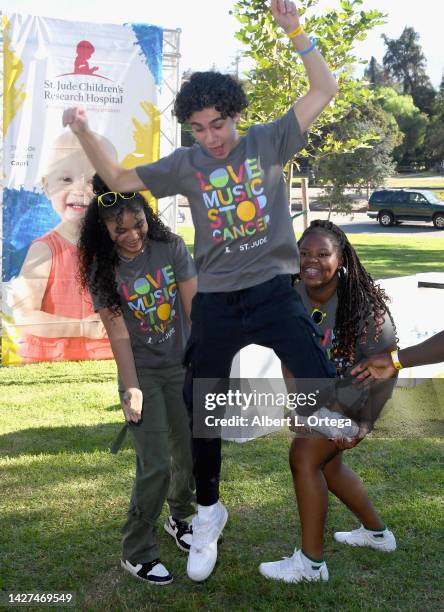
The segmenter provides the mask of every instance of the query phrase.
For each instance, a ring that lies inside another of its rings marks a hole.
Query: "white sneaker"
[[[302,555],[302,550],[295,550],[293,556],[289,557],[285,557],[280,561],[261,563],[259,567],[260,573],[267,578],[276,580],[280,580],[289,583],[295,583],[303,581],[328,581],[329,577],[327,566],[325,562],[318,564],[313,563],[308,559]]]
[[[217,558],[217,546],[218,540],[226,524],[228,513],[222,503],[218,502],[212,511],[211,521],[204,521],[198,514],[193,518],[192,523],[193,536],[187,564],[187,573],[190,579],[197,582],[205,580],[213,571]]]
[[[347,532],[335,532],[334,537],[336,541],[347,544],[351,546],[367,546],[385,552],[392,552],[396,550],[396,540],[394,534],[386,528],[383,532],[375,532],[367,529],[361,525],[360,528]]]
[[[173,580],[172,576],[166,568],[160,561],[160,559],[156,559],[150,562],[144,563],[134,564],[127,560],[121,559],[121,567],[135,577],[151,584],[158,585],[158,586],[170,584]]]

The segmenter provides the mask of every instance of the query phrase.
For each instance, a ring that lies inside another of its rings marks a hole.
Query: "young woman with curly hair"
[[[123,529],[122,567],[137,578],[160,585],[171,583],[172,576],[159,559],[159,550],[154,535],[155,526],[167,495],[170,512],[164,526],[181,550],[188,551],[191,543],[191,529],[185,518],[194,513],[194,486],[192,471],[191,436],[187,412],[182,395],[184,372],[182,362],[192,298],[196,290],[196,274],[193,262],[182,239],[169,231],[153,212],[139,193],[112,193],[96,174],[93,184],[95,195],[86,212],[79,241],[81,285],[91,291],[95,309],[99,314],[108,334],[119,373],[119,391],[126,422],[121,438],[128,427],[132,431],[136,453],[136,473],[127,521]]]
[[[264,576],[288,582],[298,582],[302,580],[328,580],[328,570],[323,558],[323,541],[329,491],[341,500],[360,520],[362,526],[352,531],[335,533],[335,540],[354,546],[369,546],[381,551],[394,551],[396,547],[395,537],[386,527],[373,506],[361,481],[353,471],[342,463],[343,449],[356,445],[369,430],[392,392],[393,383],[389,381],[370,390],[352,388],[351,383],[344,386],[345,414],[338,413],[335,409],[320,408],[308,419],[302,417],[303,428],[296,427],[292,430],[302,432],[293,439],[289,457],[301,524],[302,539],[301,546],[292,556],[276,562],[262,563],[259,569]],[[331,222],[316,220],[305,231],[299,241],[301,264],[299,279],[295,287],[320,334],[339,377],[346,381],[352,365],[371,354],[396,348],[396,329],[387,304],[388,298],[362,265],[356,252],[343,231]],[[333,421],[331,426],[321,418],[346,417],[351,402],[355,412],[351,427],[343,418],[344,432]],[[291,373],[283,367],[284,376],[291,379]],[[341,397],[340,384],[337,397]]]

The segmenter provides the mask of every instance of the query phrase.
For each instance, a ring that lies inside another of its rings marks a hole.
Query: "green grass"
[[[222,496],[231,513],[220,550],[220,560],[213,576],[202,585],[191,583],[186,577],[186,559],[162,528],[158,533],[163,560],[174,574],[175,582],[166,588],[154,588],[133,579],[119,569],[120,531],[129,497],[134,469],[134,452],[127,444],[116,457],[108,449],[122,422],[116,399],[115,367],[112,361],[34,365],[0,370],[0,419],[1,517],[0,546],[2,553],[0,589],[19,591],[76,591],[76,610],[229,610],[298,610],[330,611],[439,609],[441,600],[436,573],[442,554],[437,544],[442,516],[439,457],[440,443],[433,426],[443,409],[438,381],[413,389],[399,390],[381,420],[379,430],[347,454],[347,463],[360,473],[383,517],[396,533],[400,549],[393,555],[383,555],[371,550],[346,548],[333,541],[333,531],[357,525],[356,521],[337,500],[331,499],[326,536],[326,556],[331,576],[329,584],[287,585],[265,581],[257,572],[258,563],[288,554],[301,537],[286,455],[292,434],[284,431],[242,445],[224,443]],[[418,418],[417,407],[420,403],[422,412]]]
[[[332,498],[326,533],[326,554],[331,576],[329,584],[285,585],[266,581],[257,573],[257,563],[289,554],[299,539],[299,526],[287,463],[290,434],[284,431],[243,445],[224,443],[222,496],[229,509],[230,517],[215,574],[205,583],[197,586],[186,579],[186,559],[162,529],[158,529],[162,558],[176,578],[172,585],[163,589],[150,588],[123,573],[119,567],[120,529],[128,502],[134,470],[134,452],[128,443],[116,457],[108,449],[121,426],[121,412],[117,403],[115,364],[109,362],[57,363],[0,369],[0,548],[2,552],[0,590],[29,591],[76,591],[78,610],[260,610],[331,611],[439,609],[442,598],[435,575],[443,553],[438,546],[443,492],[439,488],[443,401],[444,381],[434,381],[413,389],[397,389],[394,400],[387,406],[375,432],[346,455],[348,464],[361,475],[385,521],[394,529],[400,546],[395,555],[378,555],[376,551],[343,548],[332,539],[333,531],[357,524],[340,502]],[[443,269],[444,239],[409,236],[380,236],[352,234],[351,239],[367,268],[378,278]],[[191,243],[193,228],[185,228],[185,241]]]
[[[385,186],[393,188],[396,187],[406,187],[404,188],[412,187],[421,188],[432,187],[444,187],[444,176],[439,176],[435,173],[427,173],[405,174],[401,174],[391,177],[385,181]]]
[[[409,275],[427,272],[437,272],[444,270],[444,238],[438,237],[429,238],[422,236],[417,238],[414,234],[408,235],[383,235],[349,234],[348,238],[356,249],[363,264],[373,277],[378,279]]]

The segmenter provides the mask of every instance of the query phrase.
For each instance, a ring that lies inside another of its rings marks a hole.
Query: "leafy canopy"
[[[315,15],[311,9],[316,6],[319,0],[302,0],[296,4],[306,32],[317,37],[319,49],[338,80],[339,92],[333,102],[322,113],[310,130],[310,140],[306,153],[320,157],[332,152],[351,151],[366,144],[374,135],[366,134],[343,140],[330,133],[329,126],[345,116],[353,105],[361,106],[374,95],[365,84],[352,77],[353,65],[360,61],[354,54],[353,46],[356,41],[365,39],[369,30],[384,22],[382,13],[376,10],[362,10],[363,0],[341,0],[339,9],[331,9],[321,15]],[[241,26],[236,37],[248,47],[246,55],[253,60],[254,66],[247,76],[246,87],[250,102],[246,118],[248,124],[269,122],[284,114],[292,104],[308,90],[308,80],[301,60],[283,31],[275,23],[267,0],[237,0],[234,12]]]

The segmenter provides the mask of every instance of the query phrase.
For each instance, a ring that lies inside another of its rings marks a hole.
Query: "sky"
[[[233,63],[242,46],[233,36],[240,25],[230,13],[234,5],[234,0],[167,0],[160,2],[149,0],[127,0],[121,3],[109,0],[16,0],[2,0],[2,12],[15,12],[80,21],[107,22],[111,23],[142,22],[152,23],[166,28],[182,30],[180,47],[180,70],[205,70],[214,67],[222,71],[233,69]],[[372,30],[367,39],[356,46],[357,55],[368,61],[373,54],[381,64],[385,47],[380,34],[385,33],[391,38],[399,37],[405,26],[412,26],[420,35],[420,41],[427,60],[427,72],[436,88],[440,84],[444,66],[444,54],[441,40],[444,17],[444,3],[440,0],[423,0],[419,3],[405,0],[364,0],[362,9],[376,8],[387,15],[386,23]],[[339,7],[339,0],[319,0],[315,12],[322,12],[328,7]],[[248,62],[241,61],[240,70],[248,68]],[[357,76],[362,73],[363,68],[357,68]]]

